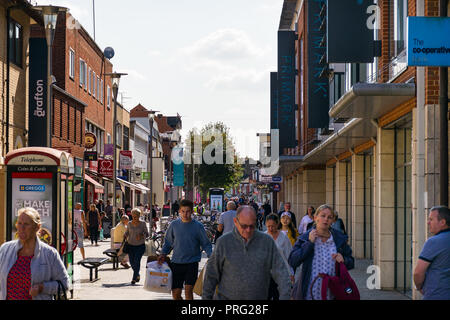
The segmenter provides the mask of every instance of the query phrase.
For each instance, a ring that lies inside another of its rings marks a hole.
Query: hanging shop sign
[[[85,134],[85,148],[87,149],[91,149],[95,147],[97,140],[96,136],[92,133],[88,132],[86,133]]]
[[[97,151],[85,151],[84,154],[84,161],[97,161]]]
[[[124,150],[122,151],[120,151],[119,160],[120,171],[121,170],[131,170],[132,168],[132,151]]]
[[[98,171],[100,175],[110,178],[113,178],[114,169],[113,160],[107,160],[103,159],[98,161]]]

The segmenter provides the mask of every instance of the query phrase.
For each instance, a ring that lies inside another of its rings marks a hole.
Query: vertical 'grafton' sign
[[[47,147],[47,141],[47,113],[47,44],[45,38],[29,38],[29,45],[30,49],[29,58],[29,135],[28,133],[29,141],[29,146],[38,146]]]
[[[295,79],[296,75],[295,64],[295,44],[296,36],[294,31],[286,30],[280,30],[278,33],[278,112],[278,123],[280,143],[280,151],[284,148],[292,148],[296,147],[295,118],[295,112],[296,108],[295,101]]]
[[[329,85],[328,78],[321,73],[327,65],[326,62],[325,52],[326,50],[324,38],[326,33],[325,22],[326,17],[323,13],[324,6],[326,5],[326,0],[308,0],[307,5],[307,27],[308,41],[307,45],[308,49],[308,66],[307,70],[308,78],[308,128],[326,128],[329,124],[329,118],[328,114],[329,106]]]

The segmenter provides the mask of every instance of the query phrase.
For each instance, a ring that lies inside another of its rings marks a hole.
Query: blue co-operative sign
[[[407,48],[408,66],[450,66],[450,17],[408,17],[408,41]]]

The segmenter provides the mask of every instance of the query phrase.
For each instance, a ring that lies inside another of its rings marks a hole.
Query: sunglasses
[[[249,225],[242,225],[237,218],[236,220],[241,228],[245,230],[246,229],[252,230],[256,228],[256,225],[255,224]]]

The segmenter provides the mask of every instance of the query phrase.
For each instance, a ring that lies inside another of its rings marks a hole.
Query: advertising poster
[[[222,211],[223,205],[223,199],[222,195],[210,195],[210,206],[211,210],[216,210],[220,212]]]
[[[119,165],[121,170],[131,170],[132,168],[132,151],[124,150],[122,151],[120,151],[119,160]]]
[[[25,207],[31,207],[37,210],[40,214],[42,226],[40,233],[40,239],[51,246],[52,242],[52,197],[53,193],[52,186],[52,173],[13,173],[12,176],[12,221],[12,239],[17,239],[16,234],[16,226],[18,210]]]

